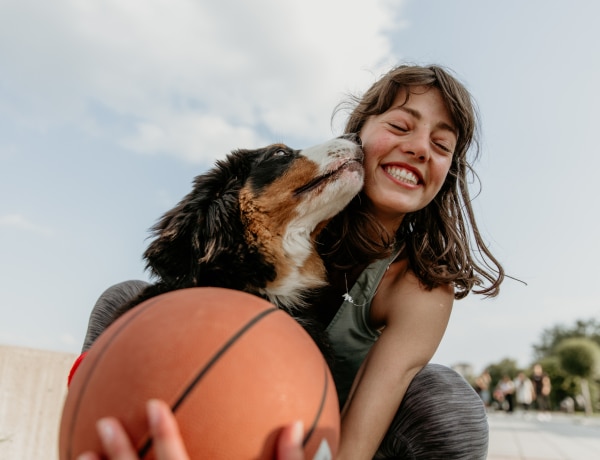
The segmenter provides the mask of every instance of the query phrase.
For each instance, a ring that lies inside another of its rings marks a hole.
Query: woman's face
[[[451,164],[457,141],[457,130],[438,89],[433,88],[417,87],[411,90],[408,101],[404,104],[406,93],[403,89],[398,93],[393,104],[385,113],[370,117],[364,125],[360,133],[365,153],[364,165],[365,169],[365,180],[364,191],[374,205],[374,212],[389,232],[394,233],[402,221],[405,214],[420,210],[432,201],[443,185]]]

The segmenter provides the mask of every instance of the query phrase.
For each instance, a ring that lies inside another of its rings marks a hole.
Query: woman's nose
[[[418,160],[423,161],[427,160],[429,156],[429,150],[430,146],[428,137],[422,134],[414,133],[408,138],[406,138],[404,144],[402,148],[405,153],[410,154],[415,156]]]

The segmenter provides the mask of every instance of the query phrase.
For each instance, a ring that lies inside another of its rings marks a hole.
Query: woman
[[[373,85],[357,103],[350,115],[345,131],[359,133],[365,154],[365,183],[363,191],[330,224],[322,234],[323,255],[330,274],[330,290],[318,307],[332,342],[337,365],[334,372],[342,406],[342,432],[339,458],[374,458],[485,458],[487,447],[487,426],[484,409],[476,393],[448,369],[427,364],[437,349],[446,328],[454,299],[464,297],[472,290],[487,295],[495,295],[503,278],[503,270],[483,243],[475,222],[467,186],[467,173],[471,170],[466,155],[475,140],[477,121],[471,97],[464,87],[446,71],[438,67],[414,67],[402,66],[391,71]],[[472,252],[482,254],[486,259],[477,263]],[[475,243],[476,252],[468,246],[471,240]]]
[[[342,409],[342,429],[338,458],[355,460],[376,458],[485,459],[487,454],[488,430],[485,411],[478,395],[459,375],[444,367],[428,364],[442,338],[448,323],[454,299],[464,298],[471,291],[489,296],[497,295],[504,271],[480,238],[471,206],[466,177],[471,169],[466,154],[476,142],[477,116],[469,93],[450,73],[440,67],[400,66],[387,73],[356,101],[345,128],[345,133],[358,133],[364,149],[365,184],[362,192],[321,232],[320,245],[330,278],[330,288],[313,303],[315,311],[326,327],[335,356],[334,375]],[[473,254],[481,255],[479,262]]]

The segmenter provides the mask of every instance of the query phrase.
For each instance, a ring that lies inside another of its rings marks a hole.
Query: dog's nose
[[[345,139],[353,142],[357,144],[362,147],[362,141],[358,135],[357,133],[348,133],[338,137],[341,139]]]

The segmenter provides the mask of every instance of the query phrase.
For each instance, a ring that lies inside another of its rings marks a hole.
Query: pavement
[[[515,412],[511,414],[504,412],[489,412],[488,417],[490,429],[490,442],[488,454],[488,460],[600,460],[600,416],[571,415],[553,412],[550,417],[538,417],[537,413]]]
[[[66,377],[76,355],[72,354],[0,345],[0,460],[54,460],[58,458],[57,439],[62,406],[66,393]],[[588,417],[558,413],[552,413],[551,418],[539,420],[535,412],[528,413],[518,412],[510,414],[503,412],[490,412],[488,416],[490,431],[490,442],[487,460],[600,460],[600,415]]]

